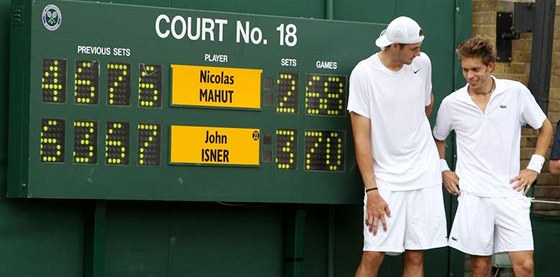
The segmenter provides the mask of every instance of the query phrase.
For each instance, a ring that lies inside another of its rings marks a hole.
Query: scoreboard
[[[8,196],[24,198],[170,200],[177,201],[212,201],[343,204],[361,202],[362,186],[355,160],[349,116],[346,110],[349,75],[355,64],[375,52],[373,41],[383,26],[371,24],[113,4],[72,1],[20,1],[12,1],[10,60]]]

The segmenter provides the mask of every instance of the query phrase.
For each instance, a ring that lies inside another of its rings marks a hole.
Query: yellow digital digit
[[[344,131],[307,130],[305,133],[304,143],[305,141],[305,170],[328,171],[345,171],[344,160],[344,141],[345,135]]]
[[[66,60],[60,59],[43,59],[43,72],[41,80],[42,98],[43,102],[64,103],[66,98]]]
[[[107,66],[108,74],[107,83],[109,94],[107,98],[107,105],[126,106],[130,106],[130,96],[131,92],[130,81],[130,64],[122,63],[109,63]]]
[[[40,135],[40,158],[41,162],[64,162],[64,153],[65,131],[65,121],[60,119],[42,119],[41,124],[42,125]]]
[[[73,159],[74,163],[82,164],[80,163],[97,164],[97,121],[76,120],[78,121],[74,121],[73,128],[74,145],[73,154]]]
[[[77,61],[75,66],[74,85],[74,93],[75,103],[82,104],[97,104],[99,96],[98,93],[99,69],[99,62],[95,61]]]
[[[282,169],[295,170],[297,167],[296,159],[297,149],[297,130],[293,129],[276,129],[276,159],[275,161],[278,169]]]
[[[138,126],[138,165],[160,165],[160,152],[161,128],[160,124],[139,123]]]
[[[306,114],[311,115],[342,116],[346,115],[345,105],[347,93],[346,87],[347,87],[346,83],[347,77],[338,75],[307,74],[307,83],[305,95],[305,102]]]
[[[154,65],[140,64],[139,69],[140,75],[139,73],[138,96],[138,102],[140,107],[146,107],[150,108],[157,107],[161,107],[161,101],[162,73],[162,69],[161,65]]]
[[[298,81],[299,75],[295,73],[279,73],[277,77],[278,94],[277,103],[277,113],[289,113],[294,114],[298,112]]]
[[[106,140],[105,163],[111,165],[124,165],[129,163],[129,122],[114,122],[108,121],[106,127]],[[120,66],[115,65],[116,68]]]

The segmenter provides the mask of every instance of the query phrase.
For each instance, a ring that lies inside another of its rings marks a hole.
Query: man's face
[[[414,59],[415,58],[420,55],[420,53],[421,43],[417,43],[413,44],[405,44],[402,48],[399,44],[394,44],[391,46],[396,47],[397,51],[397,55],[396,56],[399,62],[400,62],[407,65],[411,64]]]
[[[494,68],[494,62],[490,62],[488,65],[484,65],[481,58],[478,57],[474,58],[468,58],[464,57],[466,58],[461,58],[462,70],[464,78],[473,89],[480,89],[489,79],[492,72]]]

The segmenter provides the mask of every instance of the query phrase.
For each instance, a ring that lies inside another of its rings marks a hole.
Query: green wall
[[[0,196],[0,276],[216,276],[227,274],[234,276],[352,276],[361,255],[361,206],[351,206],[214,203],[122,201],[77,201],[10,199]],[[470,34],[470,1],[458,1],[463,8],[462,12],[456,12],[454,2],[446,0],[417,1],[411,0],[375,1],[359,0],[318,1],[246,1],[208,0],[186,1],[111,1],[111,2],[217,11],[383,23],[398,15],[408,15],[418,20],[428,35],[423,48],[432,58],[434,82],[437,103],[462,80],[457,78],[453,50],[458,41]],[[0,0],[0,64],[0,195],[6,195],[7,127],[9,8],[10,1]],[[458,276],[462,271],[462,258],[451,258],[448,249],[439,249],[427,253],[426,276],[449,276],[449,271]],[[400,276],[400,258],[387,258],[382,271],[383,276]],[[447,200],[448,212],[453,209],[451,202]],[[372,41],[372,53],[376,50]]]

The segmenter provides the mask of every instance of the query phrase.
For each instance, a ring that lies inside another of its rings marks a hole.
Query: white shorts
[[[379,189],[380,194],[387,203],[391,213],[391,217],[386,217],[387,227],[387,232],[383,231],[381,222],[378,223],[378,231],[375,236],[370,232],[368,227],[365,223],[365,209],[367,201],[367,193],[364,198],[364,227],[363,225],[364,244],[363,251],[388,252],[387,254],[399,254],[407,250],[423,250],[447,246],[447,230],[445,213],[442,190],[440,185],[430,187],[416,190],[404,191],[388,191]]]
[[[458,199],[459,203],[449,238],[449,246],[468,254],[482,256],[488,256],[494,253],[517,251],[533,251],[533,241],[530,217],[530,199],[524,196],[512,197],[479,197],[462,191]]]

